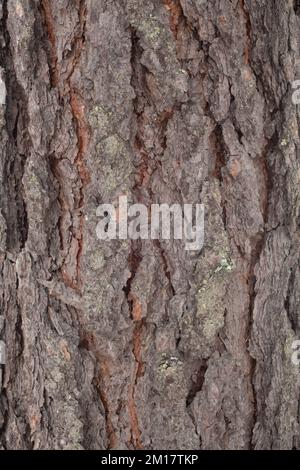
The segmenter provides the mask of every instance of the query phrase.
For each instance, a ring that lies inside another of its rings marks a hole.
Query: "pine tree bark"
[[[0,338],[6,344],[6,364],[1,366],[0,439],[2,449],[299,449],[299,368],[291,363],[292,343],[300,332],[299,211],[300,206],[299,109],[292,103],[292,82],[300,77],[300,3],[292,0],[53,0],[0,0],[0,79],[4,100],[0,107]],[[186,251],[179,240],[123,240],[101,241],[96,237],[97,207],[102,203],[115,203],[121,194],[148,207],[154,203],[203,203],[205,207],[205,243],[201,252]]]

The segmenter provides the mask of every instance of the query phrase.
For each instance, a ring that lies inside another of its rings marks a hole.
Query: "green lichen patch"
[[[221,258],[220,263],[215,270],[215,273],[222,272],[220,271],[227,272],[231,272],[234,268],[234,264],[230,258],[226,256],[225,256]]]
[[[132,20],[132,26],[136,28],[144,36],[145,40],[153,46],[155,46],[159,39],[162,33],[163,29],[161,24],[153,14],[150,14],[142,19],[138,20]]]
[[[116,135],[112,135],[108,137],[103,141],[101,146],[104,152],[110,157],[114,157],[119,156],[122,154],[126,153],[126,149],[124,144],[120,137]]]
[[[90,112],[88,117],[91,128],[95,130],[100,136],[100,138],[102,138],[106,137],[109,133],[109,132],[111,125],[112,114],[110,111],[99,105],[95,105]]]
[[[161,373],[173,373],[183,364],[181,360],[176,356],[171,355],[164,353],[161,356],[161,357],[158,369]]]
[[[90,262],[91,268],[95,271],[96,271],[104,267],[105,265],[105,260],[103,254],[99,249],[98,251],[92,252],[94,253],[90,255]]]
[[[202,333],[208,341],[212,340],[220,329],[224,326],[224,304],[226,292],[226,284],[220,275],[213,279],[205,286],[199,290],[197,298],[197,316],[200,322],[201,326],[200,326]]]

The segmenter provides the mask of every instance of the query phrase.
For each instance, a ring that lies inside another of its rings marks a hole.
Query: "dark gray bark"
[[[0,106],[0,339],[6,342],[7,364],[1,368],[0,437],[3,449],[299,449],[299,368],[291,363],[292,342],[299,337],[300,320],[299,223],[300,191],[299,110],[292,102],[292,82],[300,77],[300,25],[298,1],[284,0],[0,0],[0,81],[6,85],[6,102]],[[101,202],[114,202],[124,193],[132,202],[205,203],[205,244],[201,253],[185,251],[180,241],[101,241],[96,238],[96,209]]]

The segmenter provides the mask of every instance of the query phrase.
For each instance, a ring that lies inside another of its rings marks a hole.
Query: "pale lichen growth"
[[[134,26],[138,29],[145,35],[145,39],[154,45],[158,40],[160,37],[162,30],[161,24],[157,20],[154,15],[150,14],[148,18],[143,19],[141,22],[137,22],[132,25]]]
[[[90,262],[92,269],[96,271],[97,270],[103,268],[105,265],[105,260],[102,252],[100,251],[95,251],[91,256],[91,260]]]
[[[207,287],[200,290],[197,300],[197,314],[202,326],[202,332],[207,340],[212,340],[216,334],[224,325],[224,310],[223,299],[225,292],[225,285],[220,280],[212,280]]]
[[[100,138],[102,138],[106,137],[109,133],[111,122],[112,113],[103,107],[99,105],[97,105],[93,107],[93,108],[90,112],[88,117],[90,126],[94,129],[100,134]]]
[[[203,326],[202,331],[204,335],[208,340],[212,340],[220,328],[221,329],[224,325],[224,299],[227,281],[226,276],[234,270],[234,263],[227,254],[222,256],[218,265],[211,274],[209,278],[203,280],[202,285],[198,291],[197,304],[198,305],[197,312]]]
[[[280,147],[285,147],[287,146],[289,142],[287,138],[283,138],[280,143]]]
[[[161,33],[161,25],[153,15],[149,15],[149,18],[143,20],[141,24],[140,23],[140,28],[143,33],[145,33],[146,38],[150,41],[155,42],[159,37]]]
[[[183,364],[178,357],[170,355],[163,353],[161,357],[161,360],[158,368],[160,372],[176,372],[177,368]]]
[[[124,144],[120,138],[116,135],[111,135],[104,140],[102,144],[103,148],[103,150],[109,154],[109,156],[113,157],[120,156],[121,153],[124,153],[125,147],[124,149]]]
[[[228,257],[222,257],[220,263],[215,270],[215,273],[217,273],[221,271],[230,272],[234,269],[234,264],[230,258]]]

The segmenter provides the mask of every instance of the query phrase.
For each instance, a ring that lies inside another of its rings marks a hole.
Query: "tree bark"
[[[300,77],[300,5],[292,0],[0,0],[0,79],[3,101],[0,105],[0,339],[6,344],[6,364],[1,366],[0,446],[5,449],[299,449],[299,368],[291,362],[292,344],[300,332],[299,210],[300,206],[299,109],[292,102],[292,82]],[[186,251],[181,240],[98,240],[96,208],[102,203],[115,203],[120,195],[149,207],[154,203],[205,204],[205,242],[202,251]]]

